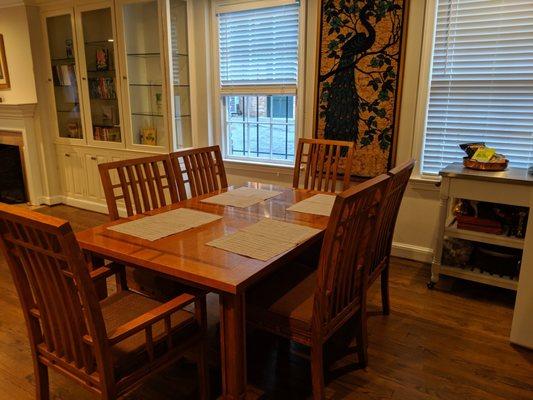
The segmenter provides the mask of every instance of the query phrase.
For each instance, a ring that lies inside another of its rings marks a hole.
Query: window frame
[[[294,160],[273,160],[250,157],[228,156],[227,137],[225,119],[225,109],[222,96],[246,96],[295,95],[295,126],[294,149],[299,138],[303,137],[305,90],[305,71],[306,45],[306,14],[307,0],[216,0],[211,7],[212,75],[212,82],[214,97],[213,105],[214,117],[214,143],[221,146],[223,160],[260,165],[281,166],[285,167],[294,165]],[[222,88],[220,80],[219,37],[218,39],[219,26],[217,14],[221,13],[245,11],[254,9],[275,7],[293,4],[299,4],[298,49],[298,56],[297,81],[296,85],[238,85]]]
[[[418,161],[415,166],[412,178],[431,181],[440,181],[440,176],[433,174],[424,174],[422,171],[422,164],[426,133],[426,129],[429,106],[430,90],[431,74],[433,67],[433,50],[436,31],[437,13],[437,0],[428,0],[426,2],[420,59],[420,65],[417,96],[414,124],[414,135],[412,144],[411,156]]]

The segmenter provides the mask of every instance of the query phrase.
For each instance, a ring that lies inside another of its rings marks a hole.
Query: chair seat
[[[247,320],[251,324],[285,336],[292,336],[296,333],[302,335],[305,343],[310,336],[315,292],[317,284],[316,269],[303,264],[289,264],[263,281],[250,288],[247,293]]]
[[[124,324],[161,305],[161,302],[134,292],[125,290],[110,296],[100,302],[107,333],[111,334],[115,329]],[[112,346],[111,351],[117,365],[117,369],[122,373],[127,372],[123,369],[132,367],[146,358],[146,338],[144,330]],[[175,335],[182,336],[181,333],[187,331],[187,337],[192,337],[193,332],[199,329],[194,318],[194,313],[184,310],[180,310],[171,315],[171,325],[173,332],[173,340],[180,339]],[[159,321],[152,326],[153,332],[154,344],[157,352],[158,345],[162,344],[163,339],[166,339],[164,321]]]

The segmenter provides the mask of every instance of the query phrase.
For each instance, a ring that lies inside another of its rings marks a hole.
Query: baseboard
[[[64,196],[59,195],[57,196],[43,196],[38,198],[38,204],[41,205],[46,205],[51,206],[63,203],[65,198]]]
[[[104,214],[108,214],[108,209],[106,204],[104,204],[88,200],[69,197],[63,197],[62,203],[70,206],[88,210]]]
[[[404,258],[416,261],[427,263],[431,263],[433,258],[433,249],[409,244],[405,243],[394,242],[392,246],[392,255],[396,257]]]

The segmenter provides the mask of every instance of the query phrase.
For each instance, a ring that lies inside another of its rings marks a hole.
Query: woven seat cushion
[[[253,324],[275,331],[288,333],[294,330],[304,333],[309,333],[311,329],[311,324],[314,302],[314,296],[317,284],[316,270],[306,265],[300,264],[290,264],[273,274],[265,280],[250,288],[247,293],[247,319]]]
[[[110,334],[118,327],[161,305],[158,301],[130,291],[122,291],[107,298],[100,302],[107,332]],[[133,361],[142,359],[146,352],[145,350],[146,338],[144,330],[118,343],[111,348],[112,353],[119,368]],[[193,313],[184,310],[180,310],[171,315],[171,326],[175,331],[185,326],[190,327],[196,325]],[[154,345],[166,338],[164,323],[162,320],[152,325],[154,341]]]

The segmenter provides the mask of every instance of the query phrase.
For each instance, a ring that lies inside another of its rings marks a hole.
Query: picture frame
[[[11,89],[9,74],[6,57],[4,42],[3,36],[4,35],[0,34],[0,90],[7,90]]]

